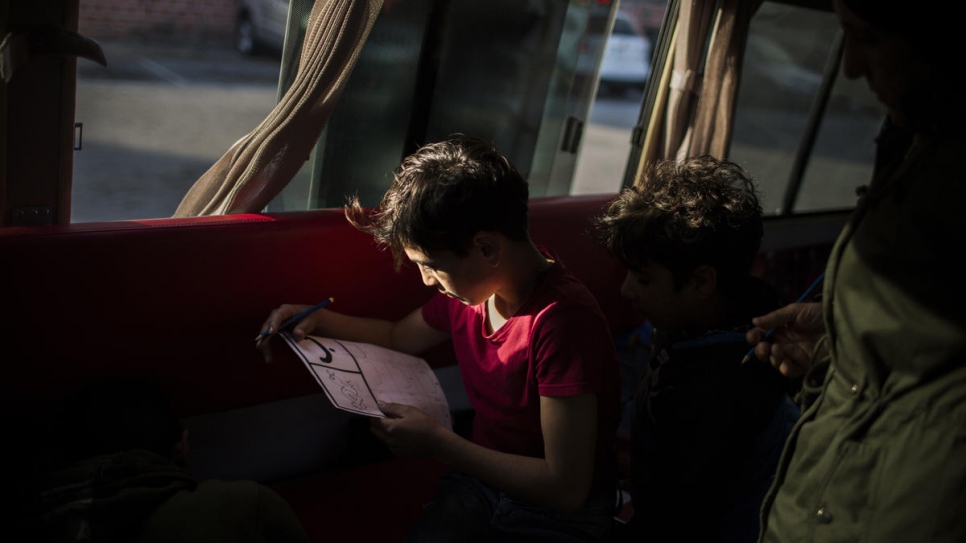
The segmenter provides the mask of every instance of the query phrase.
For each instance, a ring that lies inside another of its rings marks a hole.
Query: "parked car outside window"
[[[628,89],[641,90],[642,92],[650,71],[651,44],[647,37],[638,32],[630,18],[618,12],[614,25],[612,33],[608,39],[600,70],[600,86],[606,91],[622,92]]]
[[[625,13],[620,11],[616,13],[612,32],[607,39],[600,67],[598,92],[603,95],[612,94],[623,94],[629,90],[642,92],[650,72],[651,50],[651,42],[635,25],[632,18]],[[600,40],[604,39],[604,30],[606,26],[606,14],[593,14],[588,23],[588,30],[584,50],[591,51],[597,50]],[[583,54],[578,63],[577,72],[587,75],[593,70],[592,59]]]
[[[238,0],[235,17],[235,48],[241,53],[250,55],[266,52],[280,53],[283,48],[289,4],[289,0]]]

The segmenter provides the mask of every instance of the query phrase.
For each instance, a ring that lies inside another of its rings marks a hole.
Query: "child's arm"
[[[314,335],[372,344],[411,354],[417,354],[448,339],[449,335],[431,327],[423,320],[421,309],[417,308],[407,316],[397,321],[392,321],[347,315],[323,309],[311,313],[292,328],[293,337],[298,341],[307,335]],[[287,319],[310,306],[285,304],[273,311],[262,327],[262,332],[268,331],[270,335],[278,332],[278,327]],[[267,345],[267,341],[262,341],[262,345]]]
[[[596,443],[597,397],[592,394],[562,397],[540,397],[541,423],[545,445],[545,459],[503,453],[474,444],[440,425],[423,412],[413,407],[396,404],[379,405],[388,418],[371,419],[372,432],[385,442],[394,453],[401,456],[430,456],[477,478],[515,498],[526,500],[561,511],[577,510],[586,500],[592,483]]]

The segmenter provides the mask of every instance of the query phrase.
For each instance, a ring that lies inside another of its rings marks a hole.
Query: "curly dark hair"
[[[763,232],[761,207],[754,184],[745,170],[735,163],[704,155],[677,162],[670,160],[653,163],[634,187],[625,189],[593,221],[593,233],[602,246],[631,270],[637,270],[651,260],[669,268],[674,276],[676,287],[681,288],[695,269],[702,265],[712,266],[717,271],[719,287],[725,293],[734,292],[748,275],[759,248]]]
[[[444,141],[425,145],[403,160],[394,173],[394,181],[376,209],[365,210],[354,196],[345,207],[346,217],[356,228],[372,235],[378,243],[391,249],[397,270],[404,259],[404,249],[408,247],[427,252],[446,250],[460,256],[467,255],[474,235],[481,230],[499,232],[516,241],[528,241],[528,184],[507,158],[500,154],[495,146],[482,140],[457,134]]]

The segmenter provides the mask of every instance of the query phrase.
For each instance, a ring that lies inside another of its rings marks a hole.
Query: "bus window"
[[[729,158],[741,164],[754,175],[760,187],[765,215],[848,209],[855,205],[855,187],[870,178],[874,138],[886,113],[862,82],[850,81],[839,75],[837,42],[838,24],[834,13],[776,2],[764,2],[752,19],[746,47]],[[826,78],[834,78],[828,100],[823,102],[821,92]],[[803,152],[803,142],[810,139],[809,130],[815,130],[813,146]],[[800,153],[808,158],[799,169],[796,160]]]
[[[364,205],[375,205],[391,181],[391,173],[401,158],[424,142],[440,140],[456,132],[492,140],[517,166],[530,182],[531,197],[575,194],[574,167],[585,134],[590,132],[587,119],[594,94],[607,25],[616,13],[617,3],[580,0],[539,4],[509,0],[485,3],[406,0],[406,9],[383,10],[374,24],[340,101],[300,179],[290,184],[269,206],[270,212],[341,206],[347,194],[357,194]],[[598,174],[588,192],[617,192],[628,153],[614,155],[610,146],[598,147],[588,162],[610,166],[617,161],[621,169],[609,178]],[[626,147],[641,102],[630,100],[624,112],[628,123],[621,137]],[[296,11],[301,0],[294,0],[291,9]]]
[[[854,207],[856,198],[856,189],[870,180],[874,155],[874,141],[886,115],[885,108],[868,89],[864,80],[851,80],[841,77],[835,80],[830,101],[818,133],[813,153],[794,204],[793,212],[797,213]],[[863,141],[863,146],[854,143]]]
[[[358,194],[365,205],[374,205],[385,190],[400,159],[421,144],[462,132],[494,141],[529,178],[532,197],[616,192],[622,184],[633,128],[641,106],[639,77],[622,92],[597,92],[601,75],[611,90],[623,72],[640,75],[641,67],[628,65],[618,53],[632,51],[648,71],[650,48],[666,0],[574,0],[542,3],[499,0],[499,5],[465,1],[398,0],[385,1],[317,147],[291,182],[264,210],[273,212],[340,207],[348,195]],[[192,184],[238,140],[264,120],[294,77],[312,0],[273,0],[288,2],[285,42],[249,27],[242,45],[237,31],[245,13],[225,12],[229,20],[190,31],[125,31],[91,24],[93,11],[107,9],[81,2],[79,30],[102,43],[108,58],[108,67],[78,62],[75,120],[83,125],[83,147],[74,154],[71,223],[170,217]],[[602,67],[605,54],[618,60]],[[619,39],[605,39],[614,28]]]
[[[653,45],[666,8],[666,0],[635,2],[623,2],[614,19],[611,31],[607,32],[607,20],[600,14],[592,15],[584,45],[586,49],[599,36],[608,38],[597,75],[597,91],[583,136],[570,194],[616,193],[622,186],[631,149],[632,132],[638,120],[643,97],[644,87],[650,74]],[[589,63],[590,55],[584,60]]]
[[[80,31],[96,40],[102,47],[108,62],[106,67],[83,60],[77,62],[77,85],[74,119],[83,125],[81,148],[73,153],[73,175],[70,218],[72,223],[146,219],[170,217],[192,184],[236,141],[260,123],[276,104],[280,62],[276,50],[248,57],[232,48],[232,10],[225,12],[224,31],[177,39],[167,31],[141,32],[105,25],[94,25],[94,16],[108,7],[84,1],[80,5]]]

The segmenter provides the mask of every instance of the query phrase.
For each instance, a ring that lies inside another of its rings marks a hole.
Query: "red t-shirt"
[[[477,444],[503,452],[543,458],[544,450],[540,420],[539,397],[592,393],[598,396],[598,461],[609,464],[619,413],[619,371],[614,342],[606,320],[596,300],[587,288],[547,249],[541,249],[555,263],[544,274],[528,300],[501,328],[491,335],[486,334],[486,303],[470,306],[441,294],[434,296],[422,308],[423,317],[430,326],[450,334],[468,397],[475,410],[472,439]]]

